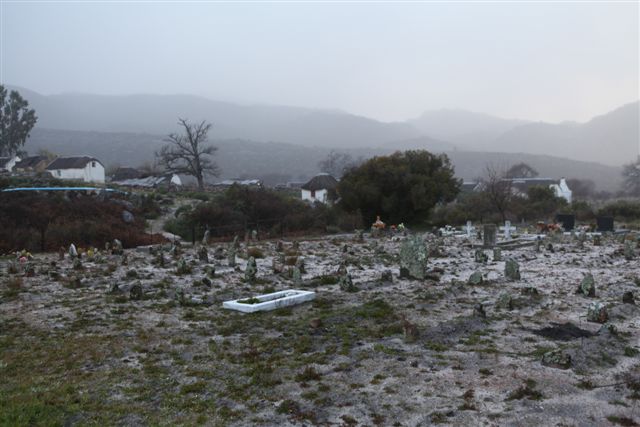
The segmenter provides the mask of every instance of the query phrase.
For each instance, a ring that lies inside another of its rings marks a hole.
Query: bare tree
[[[623,181],[622,188],[624,193],[628,195],[635,196],[640,196],[640,156],[638,156],[638,161],[624,165],[622,173]]]
[[[512,184],[511,180],[504,178],[504,172],[495,166],[491,165],[487,165],[485,169],[484,188],[488,200],[496,211],[501,215],[503,221],[507,220],[507,213],[513,199]]]
[[[198,189],[204,190],[204,179],[206,175],[217,176],[219,172],[219,167],[210,159],[218,148],[210,145],[205,145],[207,139],[207,135],[212,125],[203,121],[198,124],[191,124],[185,119],[179,119],[178,124],[184,128],[184,134],[170,133],[165,141],[169,143],[161,148],[156,154],[160,165],[169,172],[188,175],[195,177],[198,183]]]
[[[331,150],[324,159],[319,162],[318,166],[322,172],[328,173],[337,178],[342,177],[347,170],[358,163],[354,160],[351,155],[333,150]]]

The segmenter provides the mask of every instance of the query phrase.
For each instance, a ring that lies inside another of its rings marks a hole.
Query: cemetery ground
[[[424,279],[401,278],[398,258],[405,236],[373,238],[366,233],[362,241],[354,234],[283,241],[257,241],[239,245],[236,267],[227,263],[233,243],[213,243],[206,250],[183,244],[175,254],[152,247],[125,250],[125,256],[99,252],[78,262],[55,254],[37,254],[23,266],[10,257],[0,259],[0,425],[382,425],[386,426],[451,425],[539,426],[638,425],[640,419],[639,307],[632,302],[640,287],[640,266],[635,245],[631,256],[618,236],[603,236],[599,242],[560,236],[537,245],[503,248],[500,262],[489,249],[482,258],[473,246],[482,242],[461,236],[440,237],[418,234],[429,252]],[[273,311],[248,314],[222,309],[223,302],[291,288],[316,291],[315,301]],[[588,307],[597,302],[607,310],[606,324],[587,320]],[[518,263],[521,279],[505,278],[505,260],[512,258]],[[256,259],[256,278],[246,277],[247,253]],[[592,274],[595,293],[588,282],[577,292],[587,274]],[[353,283],[345,286],[345,267]]]

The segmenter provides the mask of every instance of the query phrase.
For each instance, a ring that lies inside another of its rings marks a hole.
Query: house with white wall
[[[3,170],[7,172],[11,172],[13,168],[16,164],[22,160],[19,156],[13,156],[11,157],[0,157],[0,170]]]
[[[332,176],[326,173],[321,173],[310,180],[301,187],[301,197],[303,201],[327,203],[329,202],[329,191],[333,190],[337,187],[338,181]]]
[[[544,186],[550,188],[554,193],[556,197],[564,198],[570,204],[572,200],[572,192],[563,176],[560,180],[548,178],[540,178],[537,177],[533,178],[511,178],[503,180],[511,182],[513,194],[526,196],[528,189],[533,186]]]
[[[105,169],[103,164],[95,158],[86,156],[79,157],[60,157],[51,162],[46,169],[53,177],[60,179],[81,180],[87,182],[105,183]]]

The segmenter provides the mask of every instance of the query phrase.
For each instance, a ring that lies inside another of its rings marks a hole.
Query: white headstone
[[[512,232],[511,226],[511,222],[507,220],[505,223],[504,235],[507,240],[511,239],[511,230]]]
[[[471,221],[467,221],[466,226],[466,232],[467,238],[471,238],[471,236],[473,229],[472,223]]]

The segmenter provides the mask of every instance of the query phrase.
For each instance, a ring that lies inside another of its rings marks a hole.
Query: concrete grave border
[[[253,304],[242,303],[238,301],[246,300],[247,298],[223,302],[223,308],[234,310],[246,313],[250,313],[260,311],[269,311],[284,307],[295,305],[315,299],[315,292],[291,289],[268,294],[258,295],[253,297],[261,302]]]

